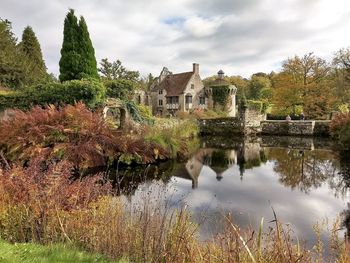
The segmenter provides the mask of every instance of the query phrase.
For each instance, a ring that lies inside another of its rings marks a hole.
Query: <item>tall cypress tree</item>
[[[84,17],[81,16],[80,19],[79,23],[80,43],[81,67],[81,77],[89,77],[98,78],[97,65],[96,59],[95,56],[95,52],[90,38],[86,22],[85,21]]]
[[[25,84],[27,79],[28,75],[26,71],[27,66],[19,49],[17,44],[17,40],[13,33],[11,24],[8,20],[4,20],[0,18],[0,86],[3,86],[13,88],[18,88]]]
[[[80,66],[81,60],[79,44],[79,30],[78,21],[73,9],[70,9],[64,21],[64,31],[63,42],[61,50],[61,58],[59,62],[60,69],[60,73],[59,77],[60,81],[63,81],[76,79],[80,79],[80,71],[81,73]]]
[[[44,79],[47,75],[45,63],[42,54],[40,45],[38,40],[33,30],[29,25],[24,30],[22,36],[22,41],[19,45],[20,49],[27,59],[28,71],[30,78],[30,82],[26,84],[33,84],[39,82]]]
[[[61,58],[59,63],[60,67],[60,75],[59,77],[60,81],[64,81],[68,80],[79,79],[86,77],[98,78],[97,68],[97,64],[95,56],[94,51],[85,20],[81,16],[79,23],[77,18],[74,13],[74,10],[70,9],[65,19],[64,24],[64,35],[62,47],[61,52]]]

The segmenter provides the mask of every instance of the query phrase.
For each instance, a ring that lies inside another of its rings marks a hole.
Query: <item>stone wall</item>
[[[261,124],[261,134],[272,135],[297,135],[312,136],[314,132],[315,121],[297,121],[275,120],[269,120],[267,121],[262,121]]]
[[[266,135],[275,135],[304,136],[329,136],[329,127],[330,121],[297,121],[275,120],[261,121],[261,134]]]
[[[229,117],[227,118],[205,119],[203,119],[199,120],[199,124],[200,132],[203,135],[218,135],[216,134],[225,135],[236,134],[240,134],[244,133],[244,127],[243,123],[239,118],[233,117]]]
[[[260,122],[265,119],[265,115],[253,110],[246,109],[241,111],[239,117],[233,117],[210,119],[203,119],[199,120],[200,133],[204,135],[217,134],[221,135],[240,134],[246,134],[244,135],[260,133],[261,129],[260,128]]]
[[[250,109],[245,109],[240,111],[240,119],[243,121],[244,125],[244,134],[256,134],[261,132],[261,121],[267,120],[266,119],[266,115],[261,113],[258,111]]]
[[[330,136],[329,127],[330,121],[315,121],[307,120],[303,121],[299,120],[295,121],[279,120],[265,120],[265,115],[253,110],[246,110],[241,112],[239,118],[231,118],[205,119],[199,120],[200,132],[205,135],[219,135],[242,134],[247,135],[251,134],[274,135],[299,136]]]

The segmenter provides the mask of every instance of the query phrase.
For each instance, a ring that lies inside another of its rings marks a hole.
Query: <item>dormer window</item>
[[[194,84],[191,84],[191,89],[194,89]]]
[[[163,94],[163,90],[159,90],[159,95],[162,95]]]

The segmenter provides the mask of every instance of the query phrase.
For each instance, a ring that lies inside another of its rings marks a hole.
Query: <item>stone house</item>
[[[159,76],[151,86],[151,98],[152,114],[160,116],[174,116],[179,112],[190,112],[196,109],[207,109],[208,98],[206,98],[205,91],[199,72],[199,64],[195,63],[194,62],[192,71],[174,74],[164,67]]]

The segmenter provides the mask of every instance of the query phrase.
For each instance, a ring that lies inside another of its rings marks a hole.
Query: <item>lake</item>
[[[282,223],[287,224],[294,230],[293,235],[299,239],[306,240],[308,245],[315,242],[315,234],[312,227],[317,222],[330,224],[339,217],[344,222],[350,223],[349,211],[350,161],[349,153],[338,152],[336,145],[330,139],[314,138],[282,137],[228,138],[209,137],[201,139],[200,148],[185,162],[168,161],[157,165],[110,171],[110,175],[114,177],[118,174],[115,184],[117,190],[128,198],[130,202],[138,202],[149,193],[160,195],[174,207],[187,205],[195,220],[200,223],[200,237],[204,240],[219,232],[224,225],[222,215],[230,212],[235,222],[242,227],[251,227],[257,230],[263,216],[265,229],[274,225],[272,207]],[[323,230],[321,238],[327,244],[328,232]],[[345,228],[339,231],[339,236],[344,236]]]

